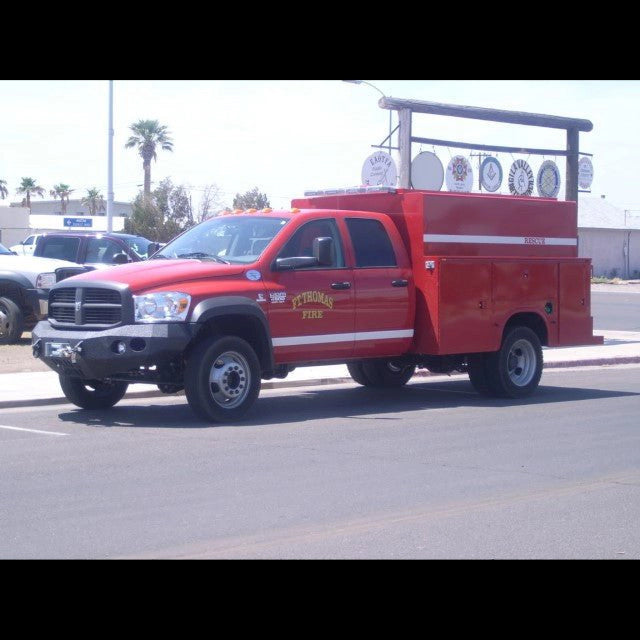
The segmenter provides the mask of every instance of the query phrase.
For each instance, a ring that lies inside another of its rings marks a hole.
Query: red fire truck
[[[184,388],[190,407],[207,421],[233,421],[244,415],[258,397],[261,379],[282,378],[296,367],[345,362],[355,382],[370,387],[400,387],[420,368],[440,373],[466,370],[475,389],[485,395],[512,398],[526,397],[538,387],[543,365],[542,347],[601,343],[603,338],[593,337],[590,307],[590,260],[578,258],[576,203],[536,198],[379,188],[317,194],[292,201],[292,209],[236,212],[207,220],[174,239],[147,261],[88,273],[62,281],[50,289],[49,317],[33,330],[33,353],[58,373],[67,399],[84,409],[110,408],[124,396],[129,383],[148,382],[169,393]]]

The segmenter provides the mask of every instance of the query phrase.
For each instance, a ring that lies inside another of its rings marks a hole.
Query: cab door
[[[356,217],[347,217],[345,221],[353,249],[355,300],[355,324],[354,357],[381,357],[402,354],[409,350],[414,337],[414,306],[412,273],[408,259],[398,235],[396,242],[398,256],[387,230],[380,220],[372,218]]]
[[[290,270],[271,272],[266,291],[269,317],[276,364],[286,363],[339,360],[352,356],[354,340],[354,301],[352,272],[345,264],[343,244],[335,219],[327,218],[307,222],[298,229],[279,253],[277,258],[312,257],[314,238],[333,238],[331,264],[298,267]]]

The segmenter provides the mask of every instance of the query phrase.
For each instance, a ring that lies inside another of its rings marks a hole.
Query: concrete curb
[[[626,357],[619,357],[557,362],[549,362],[544,364],[544,369],[554,369],[590,366],[601,366],[640,363],[640,356],[634,356]],[[278,389],[337,384],[352,382],[350,375],[345,377],[318,378],[303,380],[291,380],[267,381],[262,383],[261,389]],[[0,401],[0,409],[5,408],[31,407],[62,404],[69,404],[69,402],[63,395],[50,398],[46,398],[19,400]],[[156,389],[147,391],[139,391],[128,393],[125,399],[164,397],[169,395],[184,396],[184,391],[174,394],[165,394]],[[427,371],[417,371],[413,377],[432,377],[444,374],[433,374]],[[456,375],[467,375],[465,374],[452,374]]]

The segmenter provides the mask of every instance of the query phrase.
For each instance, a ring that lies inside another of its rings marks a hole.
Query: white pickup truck
[[[61,260],[23,255],[16,255],[0,244],[0,344],[9,344],[17,342],[24,330],[31,330],[37,322],[47,317],[48,293],[49,289],[56,281],[56,269],[63,267],[77,268],[77,264]]]
[[[21,242],[15,245],[10,247],[9,249],[14,252],[18,255],[26,255],[30,256],[33,255],[38,239],[44,234],[32,234],[25,239]]]

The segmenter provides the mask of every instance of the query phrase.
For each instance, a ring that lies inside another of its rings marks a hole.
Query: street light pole
[[[384,99],[387,96],[377,87],[371,83],[363,80],[343,80],[346,82],[356,84],[364,84],[369,86],[377,91],[381,94]],[[389,155],[391,155],[392,147],[392,112],[393,111],[389,110],[389,135],[388,139],[389,147]]]
[[[114,136],[113,123],[113,80],[109,80],[109,104],[108,127],[108,183],[107,206],[107,232],[111,233],[113,229],[112,221],[114,196],[113,189],[113,140]]]

